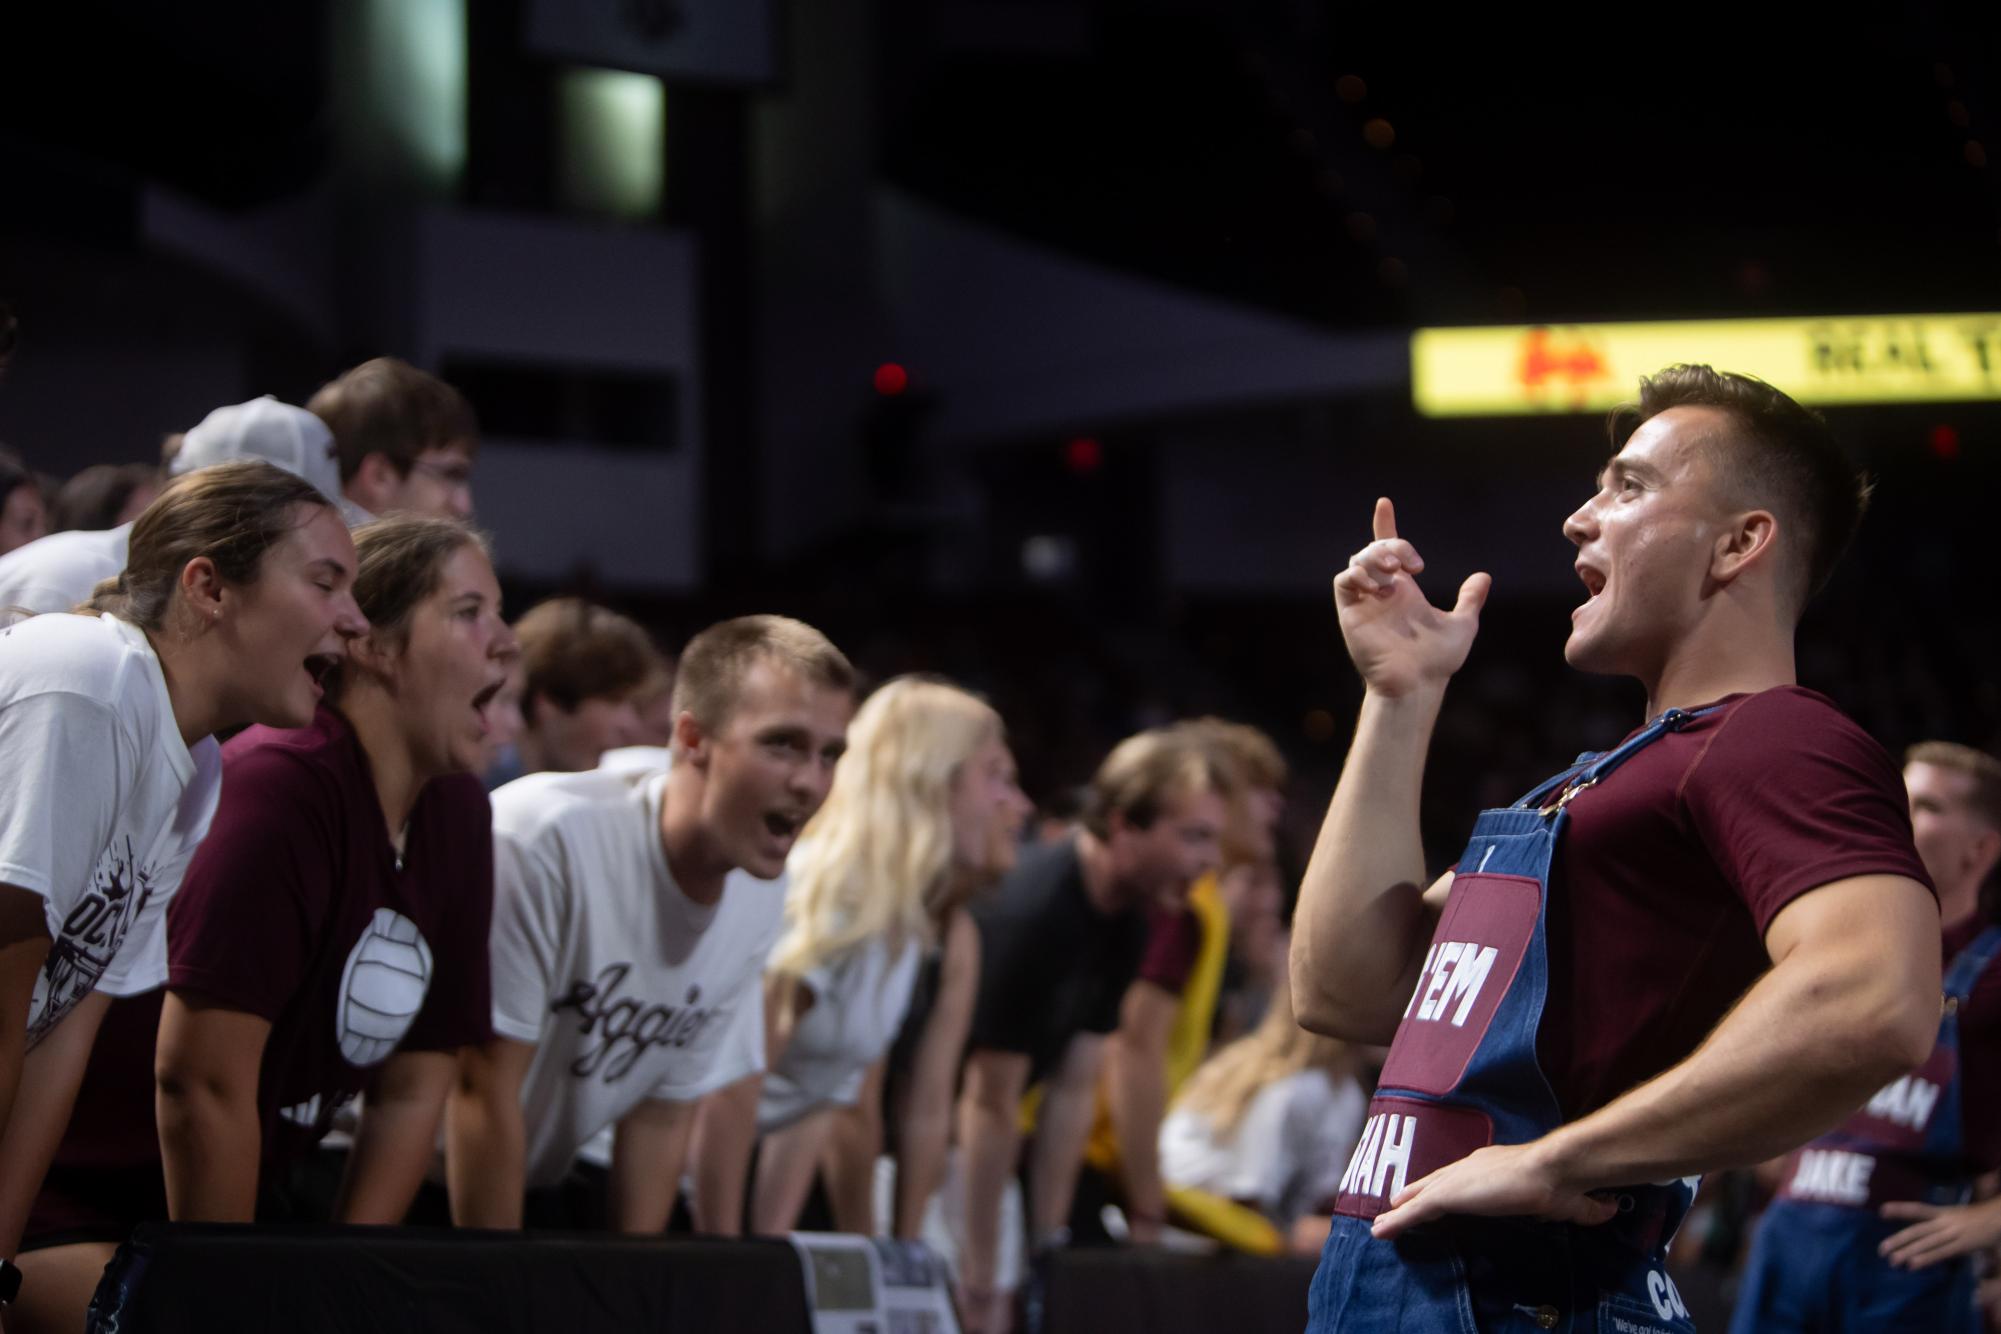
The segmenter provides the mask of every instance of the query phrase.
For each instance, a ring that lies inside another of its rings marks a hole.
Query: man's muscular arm
[[[1833,1127],[1884,1084],[1923,1062],[1935,1041],[1940,991],[1937,906],[1922,886],[1901,876],[1867,875],[1834,882],[1797,897],[1774,917],[1765,937],[1773,965],[1688,1059],[1604,1107],[1530,1144],[1485,1148],[1403,1189],[1374,1224],[1381,1238],[1448,1214],[1530,1215],[1597,1224],[1610,1218],[1616,1205],[1589,1192],[1758,1162],[1790,1149]]]
[[[1391,1038],[1417,977],[1449,883],[1449,874],[1427,891],[1418,815],[1424,760],[1447,682],[1469,653],[1489,584],[1484,573],[1467,578],[1450,613],[1430,605],[1414,581],[1424,562],[1411,545],[1397,537],[1393,507],[1386,498],[1376,503],[1373,540],[1333,582],[1343,639],[1366,688],[1357,730],[1301,887],[1291,944],[1290,973],[1295,1012],[1303,1028],[1353,1040],[1381,1044]]]

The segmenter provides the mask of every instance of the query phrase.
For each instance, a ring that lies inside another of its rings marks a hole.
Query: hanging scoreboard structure
[[[1700,363],[1761,378],[1803,403],[1824,406],[1869,404],[2001,400],[2001,313],[1948,314],[1421,329],[1412,338],[1413,401],[1422,415],[1438,417],[1597,412],[1637,398],[1639,378],[1676,363]]]

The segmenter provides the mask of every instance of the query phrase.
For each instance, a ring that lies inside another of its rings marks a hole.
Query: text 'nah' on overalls
[[[1570,817],[1566,807],[1575,795],[1606,780],[1638,751],[1702,714],[1670,709],[1611,752],[1585,757],[1508,808],[1481,812],[1459,865],[1422,971],[1396,1033],[1359,1143],[1341,1183],[1332,1227],[1309,1293],[1311,1334],[1465,1334],[1501,1330],[1556,1330],[1579,1334],[1686,1334],[1694,1327],[1665,1269],[1665,1249],[1693,1199],[1695,1179],[1618,1191],[1619,1216],[1599,1228],[1585,1228],[1524,1218],[1457,1218],[1382,1242],[1371,1235],[1370,1222],[1404,1186],[1487,1145],[1534,1141],[1562,1124],[1561,1110],[1537,1058],[1537,1036],[1548,993],[1547,921],[1552,859]]]
[[[2001,927],[1989,926],[1957,954],[1945,972],[1938,1040],[1926,1063],[1880,1090],[1841,1126],[1791,1155],[1783,1167],[1779,1194],[1759,1224],[1732,1323],[1735,1334],[1907,1330],[1935,1334],[1970,1334],[1980,1328],[1973,1300],[1975,1277],[1970,1256],[1912,1270],[1895,1269],[1877,1253],[1881,1242],[1913,1221],[1881,1217],[1881,1206],[1895,1200],[1950,1206],[1969,1202],[1978,1168],[1965,1154],[1958,1013],[2001,950]]]

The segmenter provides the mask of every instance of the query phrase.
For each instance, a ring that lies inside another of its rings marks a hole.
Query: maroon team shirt
[[[1819,693],[1792,686],[1725,698],[1717,710],[1646,746],[1602,783],[1571,800],[1569,826],[1555,853],[1548,925],[1550,992],[1539,1035],[1539,1055],[1568,1120],[1585,1115],[1688,1056],[1769,963],[1763,934],[1781,909],[1808,890],[1848,877],[1889,873],[1932,886],[1912,843],[1906,791],[1898,767],[1878,744]]]
[[[401,865],[391,844],[365,752],[343,717],[322,707],[310,727],[289,732],[254,726],[225,745],[222,797],[208,836],[193,859],[168,915],[170,988],[270,1020],[259,1088],[265,1162],[274,1165],[319,1142],[340,1106],[361,1092],[374,1069],[396,1050],[449,1050],[490,1040],[489,932],[493,877],[490,807],[480,782],[467,773],[429,781],[411,812]]]

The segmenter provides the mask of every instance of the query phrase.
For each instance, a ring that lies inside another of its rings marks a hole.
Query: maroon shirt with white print
[[[489,803],[477,777],[460,773],[430,780],[411,811],[400,862],[389,836],[366,754],[348,723],[334,709],[322,706],[310,727],[287,731],[252,727],[225,745],[223,792],[213,824],[169,912],[170,987],[271,1021],[258,1089],[265,1162],[275,1165],[319,1142],[340,1107],[363,1090],[373,1071],[396,1050],[453,1050],[491,1038],[488,940],[493,880]]]

